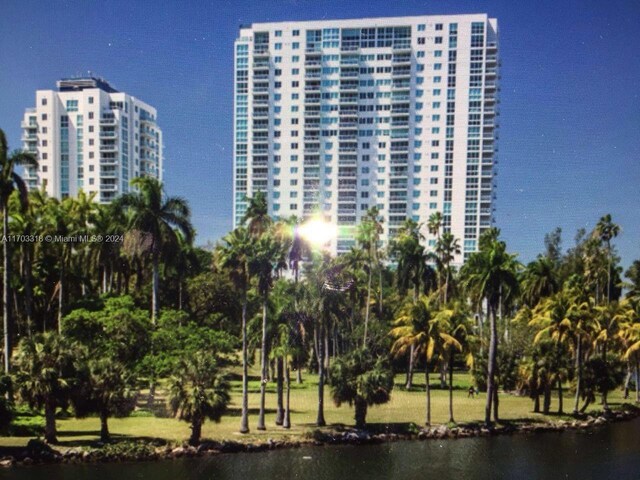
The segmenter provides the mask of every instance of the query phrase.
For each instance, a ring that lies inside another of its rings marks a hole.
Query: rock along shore
[[[313,445],[353,445],[372,444],[403,440],[454,439],[520,433],[524,434],[592,429],[610,423],[629,420],[640,416],[640,408],[626,404],[624,409],[586,416],[579,419],[550,422],[513,423],[507,422],[490,428],[480,423],[458,425],[451,427],[444,425],[420,428],[410,433],[375,433],[346,427],[330,431],[324,430],[315,430],[297,440],[276,440],[272,439],[258,443],[248,443],[230,440],[216,441],[205,441],[196,447],[186,445],[178,446],[165,445],[159,446],[152,443],[136,442],[122,442],[105,445],[99,448],[74,448],[57,450],[39,440],[30,440],[25,448],[13,448],[10,455],[0,456],[0,467],[41,464],[61,463],[65,464],[162,460],[241,452],[256,452]]]

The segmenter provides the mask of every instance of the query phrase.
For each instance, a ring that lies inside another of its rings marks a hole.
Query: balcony
[[[100,138],[113,138],[117,137],[117,132],[114,128],[114,130],[102,130],[100,133]]]
[[[116,152],[120,149],[119,148],[117,143],[102,143],[100,146],[100,152]]]
[[[100,119],[100,124],[103,125],[115,125],[116,123],[116,118],[113,116],[102,116]]]

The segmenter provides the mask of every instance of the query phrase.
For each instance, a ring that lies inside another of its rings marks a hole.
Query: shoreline
[[[204,441],[197,447],[185,445],[160,445],[148,442],[133,440],[107,444],[99,448],[77,448],[57,449],[39,440],[31,439],[25,447],[11,447],[12,454],[0,456],[0,467],[24,466],[52,464],[78,464],[156,461],[209,456],[228,453],[251,453],[311,446],[350,445],[367,445],[401,441],[423,441],[435,439],[452,439],[482,437],[513,434],[527,434],[576,430],[589,430],[613,423],[632,420],[640,416],[640,407],[625,403],[619,409],[592,413],[573,420],[563,420],[548,422],[534,422],[530,421],[519,423],[504,421],[496,426],[488,427],[481,423],[462,424],[450,427],[446,425],[418,428],[415,432],[389,433],[375,433],[350,427],[337,427],[328,431],[318,429],[311,431],[295,440],[279,440],[269,439],[265,442],[249,443],[234,440]]]

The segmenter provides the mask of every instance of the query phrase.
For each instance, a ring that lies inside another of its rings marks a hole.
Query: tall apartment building
[[[44,188],[49,196],[60,198],[76,195],[81,190],[87,193],[96,192],[96,201],[109,202],[120,194],[128,192],[130,180],[139,176],[151,176],[161,180],[163,160],[162,143],[162,133],[156,122],[156,109],[132,96],[118,91],[103,79],[89,77],[83,78],[63,79],[57,82],[57,90],[36,90],[36,107],[27,109],[22,122],[23,134],[23,148],[37,155],[39,162],[38,168],[29,168],[25,173],[25,179],[30,189]]]
[[[430,215],[438,211],[443,214],[443,229],[458,238],[464,252],[455,260],[459,263],[477,248],[479,234],[492,225],[497,132],[498,52],[497,21],[484,14],[405,17],[253,24],[242,27],[235,43],[234,168],[234,225],[239,223],[247,207],[246,198],[261,190],[267,193],[270,214],[284,218],[319,215],[337,227],[338,237],[329,247],[335,253],[347,251],[354,243],[354,227],[370,207],[377,206],[384,220],[383,242],[390,240],[407,217],[424,224],[423,233],[432,247],[435,241],[425,226]]]

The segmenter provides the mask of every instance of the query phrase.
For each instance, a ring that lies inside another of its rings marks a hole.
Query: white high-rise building
[[[459,239],[463,253],[455,259],[458,264],[477,248],[479,234],[492,225],[497,132],[498,52],[497,21],[484,14],[465,15],[401,17],[255,24],[242,27],[235,43],[234,132],[234,226],[239,223],[247,207],[246,198],[261,190],[267,193],[270,214],[283,218],[320,216],[337,227],[337,237],[329,246],[334,253],[346,252],[354,243],[354,227],[369,208],[377,206],[384,221],[383,239],[386,244],[408,217],[421,224],[430,247],[436,240],[427,230],[426,221],[435,211],[443,214],[443,229]]]
[[[162,133],[156,122],[156,109],[130,95],[118,91],[103,79],[89,77],[64,79],[57,82],[57,90],[36,90],[36,108],[26,109],[22,124],[24,149],[36,154],[39,162],[38,168],[28,168],[25,173],[25,179],[30,189],[44,188],[48,195],[58,198],[77,195],[80,190],[96,194],[96,201],[109,202],[119,195],[129,191],[131,179],[140,176],[150,176],[162,180],[163,153],[162,148]]]

